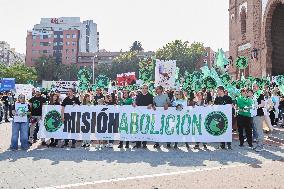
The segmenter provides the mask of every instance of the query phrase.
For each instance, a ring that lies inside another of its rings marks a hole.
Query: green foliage
[[[51,81],[54,80],[63,80],[68,81],[77,80],[77,74],[79,70],[77,66],[74,64],[69,65],[61,64],[57,64],[55,61],[54,57],[50,56],[49,57],[45,56],[43,56],[38,59],[37,60],[35,64],[35,68],[38,74],[38,81],[40,82],[43,80]]]
[[[176,40],[172,42],[167,44],[156,52],[156,57],[157,59],[166,60],[176,60],[177,62],[177,68],[178,66],[182,75],[187,71],[191,72],[195,71],[196,67],[196,65],[204,53],[205,51],[204,47],[202,43],[195,42],[190,45],[189,46],[189,42],[186,41],[184,42],[180,40]]]
[[[30,67],[25,66],[23,63],[15,63],[14,65],[10,66],[6,66],[2,64],[0,64],[0,78],[14,78],[16,79],[16,83],[21,84],[25,84],[30,80],[36,80],[37,78],[37,73],[35,69]]]
[[[131,52],[135,51],[139,52],[144,50],[142,47],[142,45],[140,41],[135,41],[130,48],[130,51],[133,51]]]

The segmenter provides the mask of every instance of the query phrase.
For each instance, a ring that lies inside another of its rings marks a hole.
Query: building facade
[[[93,20],[88,20],[81,22],[79,17],[63,17],[61,18],[42,18],[40,24],[36,24],[32,30],[27,32],[26,45],[26,65],[33,66],[38,58],[42,56],[53,56],[57,63],[69,64],[73,64],[77,63],[78,59],[78,52],[87,53],[93,53],[98,52],[99,46],[99,34],[97,31],[97,24],[92,21]]]
[[[2,63],[8,66],[10,66],[16,63],[23,63],[25,60],[25,55],[20,53],[17,53],[15,49],[16,48],[11,48],[9,43],[8,45],[8,43],[4,41],[0,41],[0,63]]]
[[[204,55],[200,58],[200,60],[196,65],[196,70],[198,70],[205,65],[208,65],[208,67],[212,67],[214,65],[215,61],[215,52],[212,48],[208,47],[205,47],[205,51]]]
[[[240,78],[240,75],[260,77],[270,75],[275,75],[284,74],[284,0],[230,0],[229,5],[229,55],[234,63],[239,56],[245,56],[249,58],[249,66],[244,70],[238,70],[232,63],[228,71],[236,78]]]

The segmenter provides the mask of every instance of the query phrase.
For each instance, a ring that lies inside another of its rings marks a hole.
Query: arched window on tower
[[[246,7],[242,7],[241,10],[240,14],[241,28],[241,33],[242,35],[246,33],[246,22],[247,16]]]

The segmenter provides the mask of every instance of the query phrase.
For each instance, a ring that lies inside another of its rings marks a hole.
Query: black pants
[[[275,125],[276,125],[275,114],[273,110],[271,110],[270,112],[269,110],[269,115],[271,122],[272,126]]]
[[[141,141],[137,141],[136,144],[137,147],[141,147]],[[144,147],[145,146],[147,145],[147,141],[143,141],[142,143]]]
[[[8,120],[8,116],[9,106],[6,106],[5,104],[4,109],[4,117],[5,121]]]
[[[69,139],[65,139],[64,142],[65,140],[65,145],[68,145],[69,141]],[[72,139],[72,144],[76,144],[76,140],[74,139]]]
[[[129,141],[126,141],[126,146],[129,146]],[[122,145],[123,145],[123,141],[120,141],[119,144]]]
[[[239,120],[237,120],[239,136],[240,145],[243,145],[244,143],[244,135],[243,131],[245,130],[247,141],[250,147],[251,145],[252,147],[252,132],[251,117],[241,116],[243,115],[238,115],[237,119]]]

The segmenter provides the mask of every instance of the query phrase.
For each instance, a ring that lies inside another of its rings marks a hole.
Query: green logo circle
[[[33,108],[36,109],[40,107],[40,101],[36,100],[35,100],[32,105],[33,105]]]
[[[53,110],[49,112],[48,112],[45,117],[44,120],[44,125],[47,132],[55,132],[62,126],[61,115],[58,111],[54,110]]]
[[[223,134],[227,131],[228,127],[228,119],[226,115],[222,112],[220,111],[214,111],[210,113],[209,113],[205,119],[205,127],[208,133],[214,136],[219,136]]]

